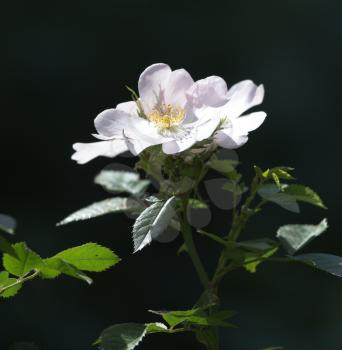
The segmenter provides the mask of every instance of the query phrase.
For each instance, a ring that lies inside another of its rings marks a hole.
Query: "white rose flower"
[[[264,90],[262,84],[258,87],[251,81],[243,81],[233,86],[228,90],[225,82],[222,78],[214,76],[194,82],[189,73],[183,69],[172,71],[168,65],[160,63],[149,66],[141,75],[138,82],[139,98],[135,101],[120,103],[114,108],[103,111],[95,118],[95,127],[98,133],[93,136],[102,141],[90,143],[77,143],[73,145],[75,152],[71,158],[81,164],[85,163],[99,156],[114,157],[128,150],[137,155],[147,148],[154,145],[162,145],[163,152],[167,154],[176,154],[192,147],[195,143],[213,136],[214,142],[225,148],[236,148],[244,144],[248,139],[248,133],[261,125],[266,116],[265,112],[257,112],[240,117],[246,110],[262,102],[264,94]]]

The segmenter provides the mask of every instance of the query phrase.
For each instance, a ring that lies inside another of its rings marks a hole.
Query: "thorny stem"
[[[26,275],[28,276],[18,278],[15,282],[9,285],[1,287],[0,290],[0,294],[2,293],[8,289],[13,287],[19,284],[21,284],[25,282],[33,279],[38,276],[39,272],[39,270],[34,270],[34,272],[30,275]]]

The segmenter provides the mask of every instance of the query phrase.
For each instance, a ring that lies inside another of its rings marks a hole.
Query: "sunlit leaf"
[[[160,201],[154,203],[143,211],[136,220],[133,227],[133,231],[134,253],[142,249],[152,241],[152,239],[157,237],[166,229],[175,213],[174,207],[175,201],[175,197],[171,197],[166,201]]]
[[[277,236],[280,241],[289,254],[293,254],[307,244],[313,239],[323,233],[328,227],[327,219],[323,219],[318,225],[301,225],[297,224],[293,225],[286,225],[279,228],[277,232]]]
[[[20,242],[22,243],[17,243],[12,245],[13,249],[15,250],[17,258],[5,253],[3,259],[3,264],[6,270],[12,274],[20,277],[24,276],[28,273],[36,268],[42,263],[42,259],[34,252],[29,248],[28,248],[24,242]]]
[[[141,341],[144,337],[147,331],[147,326],[143,324],[129,323],[125,323],[123,324],[119,324],[109,327],[102,332],[99,343],[101,350],[133,350]]]
[[[75,267],[80,270],[87,271],[96,272],[100,272],[105,270],[116,264],[120,261],[120,258],[109,249],[95,243],[86,243],[86,244],[68,249],[61,252],[55,255],[54,258],[59,258],[67,262]]]
[[[334,255],[321,253],[311,253],[307,254],[304,254],[291,257],[293,259],[305,262],[319,269],[338,277],[342,277],[342,257]]]
[[[64,225],[70,223],[70,222],[86,220],[96,217],[111,213],[128,212],[133,212],[142,210],[143,208],[142,204],[136,200],[131,198],[114,197],[97,202],[92,204],[73,213],[61,221],[56,225]]]
[[[0,214],[0,230],[4,231],[10,234],[14,234],[14,233],[16,226],[16,220],[12,217],[4,214]]]
[[[139,196],[144,193],[144,192],[150,183],[148,180],[141,180],[139,174],[137,173],[126,171],[106,170],[102,170],[95,178],[94,182],[102,186],[108,191],[118,193],[122,192],[126,192],[131,194],[135,196]]]
[[[8,273],[7,271],[3,271],[1,272],[0,273],[0,297],[4,298],[8,298],[13,296],[16,295],[21,288],[23,286],[20,284],[14,284],[18,281],[14,278],[10,278]],[[7,287],[11,285],[13,285],[13,286],[3,291],[2,290],[3,287]]]
[[[226,322],[226,320],[232,317],[236,313],[229,310],[224,310],[220,311],[210,314],[206,313],[205,308],[194,308],[194,309],[182,311],[150,311],[152,312],[161,315],[165,321],[169,324],[170,327],[174,327],[184,322],[185,322],[202,326],[225,327],[232,327],[232,324]]]

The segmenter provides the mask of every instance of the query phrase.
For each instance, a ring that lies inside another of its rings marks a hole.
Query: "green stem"
[[[181,230],[187,250],[201,283],[206,290],[210,287],[209,278],[200,258],[195,245],[193,238],[191,226],[190,226],[186,217],[186,214],[188,202],[188,198],[184,198],[182,202],[182,209],[179,216],[180,216]]]
[[[254,214],[261,209],[261,207],[267,202],[263,199],[253,210],[250,207],[257,194],[257,192],[262,182],[258,176],[255,176],[252,182],[251,187],[250,193],[245,202],[241,208],[240,213],[237,213],[235,209],[233,215],[233,220],[232,224],[231,229],[227,237],[228,241],[236,242],[249,219]],[[216,294],[217,294],[219,284],[222,279],[225,275],[227,273],[234,269],[234,266],[231,264],[227,266],[228,259],[223,251],[220,256],[217,265],[216,269],[211,282],[212,287]]]
[[[21,284],[25,282],[33,279],[38,276],[39,272],[39,270],[35,270],[32,274],[25,277],[21,277],[17,279],[17,281],[9,285],[5,286],[1,288],[0,289],[0,294],[7,290],[8,289],[13,287],[19,284]]]

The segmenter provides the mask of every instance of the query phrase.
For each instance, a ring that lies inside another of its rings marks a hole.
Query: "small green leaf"
[[[317,253],[311,253],[307,254],[298,255],[291,258],[300,261],[305,262],[319,269],[338,277],[342,277],[342,257],[329,254]]]
[[[266,238],[262,238],[260,239],[243,241],[239,242],[236,243],[236,246],[244,249],[251,252],[260,253],[264,253],[267,251],[271,250],[277,246],[278,244],[274,241],[270,239]]]
[[[18,281],[14,278],[10,278],[9,275],[10,274],[6,271],[3,271],[1,272],[0,273],[0,297],[4,298],[8,298],[14,296],[20,290],[22,286],[21,284],[17,284],[3,291],[1,291],[3,287],[7,287],[17,282]]]
[[[14,257],[17,257],[16,253],[11,244],[4,237],[0,236],[0,251],[1,251],[10,255]]]
[[[209,315],[205,312],[205,308],[195,308],[191,310],[179,311],[149,311],[162,316],[164,320],[168,323],[170,327],[174,327],[184,322],[185,322],[201,326],[226,327],[233,327],[230,323],[224,321],[231,317],[236,313],[229,310],[225,310],[214,313]]]
[[[155,323],[150,323],[146,324],[147,327],[146,332],[147,330],[147,334],[154,333],[168,333],[169,331],[169,330],[166,325],[162,323],[157,322]]]
[[[92,284],[93,280],[84,273],[68,262],[60,258],[56,257],[52,257],[44,260],[40,267],[40,273],[43,278],[54,278],[58,276],[58,275],[62,273],[75,278],[83,280],[89,284]]]
[[[120,258],[109,249],[95,243],[87,243],[77,247],[70,248],[59,253],[54,256],[54,258],[59,258],[67,262],[75,267],[80,270],[95,272],[100,272],[105,270],[116,264],[120,261]]]
[[[238,162],[234,160],[221,160],[216,158],[212,158],[211,160],[207,162],[207,166],[208,166],[216,171],[229,178],[231,177],[231,173],[235,173],[236,172],[235,168],[238,164]]]
[[[188,204],[191,208],[200,209],[204,209],[208,208],[208,205],[204,202],[198,199],[190,198],[189,200],[189,204]]]
[[[255,273],[258,265],[268,258],[275,254],[278,249],[278,244],[275,242],[267,238],[263,239],[254,240],[248,241],[244,241],[235,243],[233,242],[227,242],[226,247],[225,254],[227,258],[232,260],[237,266],[243,266],[248,272]]]
[[[4,214],[0,214],[0,230],[1,230],[10,234],[14,234],[14,233],[16,226],[16,220],[10,216]]]
[[[318,225],[286,225],[279,228],[277,232],[277,236],[280,241],[289,254],[293,254],[307,244],[312,240],[324,232],[328,227],[327,219],[323,219]]]
[[[196,329],[196,339],[197,339],[199,343],[204,344],[207,349],[214,350],[219,350],[219,341],[218,330],[215,328],[210,328],[206,327],[204,328],[200,328]]]
[[[147,326],[143,324],[129,323],[120,324],[114,325],[108,328],[103,331],[100,337],[100,346],[101,350],[133,350],[141,341],[144,337],[147,331]]]
[[[16,253],[17,258],[5,253],[3,257],[3,264],[6,270],[12,274],[16,276],[22,277],[31,271],[39,266],[43,261],[37,254],[27,247],[25,243],[21,242],[22,243],[17,243],[12,246]]]
[[[94,182],[99,185],[101,185],[105,189],[110,192],[120,193],[121,192],[126,192],[131,194],[135,196],[139,196],[143,194],[150,183],[148,180],[141,180],[139,174],[132,172],[124,171],[106,170],[102,170],[95,178]]]
[[[73,213],[67,217],[57,224],[57,226],[66,224],[77,221],[87,220],[96,217],[111,213],[128,212],[133,212],[140,211],[145,207],[136,200],[131,198],[114,197],[97,202],[92,204]]]
[[[300,211],[296,198],[283,192],[282,193],[280,188],[274,184],[264,184],[259,188],[258,193],[262,198],[266,200],[277,204],[283,208],[290,211],[295,213],[299,213]],[[283,188],[288,185],[280,187]]]
[[[142,249],[152,241],[152,239],[157,237],[166,229],[175,213],[174,207],[175,203],[175,197],[171,197],[166,201],[162,201],[156,202],[144,210],[136,220],[133,227],[133,231],[134,253]]]
[[[288,195],[292,197],[298,201],[306,202],[319,207],[326,209],[326,207],[317,193],[315,192],[310,188],[302,185],[294,184],[293,185],[289,185],[287,186],[283,189],[283,193]]]

